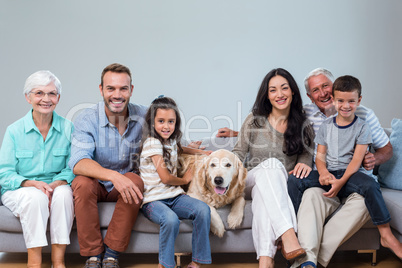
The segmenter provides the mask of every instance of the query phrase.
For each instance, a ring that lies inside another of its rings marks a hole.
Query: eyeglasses
[[[28,93],[32,93],[36,98],[41,99],[45,97],[46,94],[50,99],[56,99],[59,95],[60,94],[55,91],[53,91],[46,93],[42,91],[38,91],[34,92],[32,91]]]

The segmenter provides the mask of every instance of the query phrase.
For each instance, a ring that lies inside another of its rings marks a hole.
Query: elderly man
[[[322,266],[326,267],[338,247],[360,229],[370,218],[362,196],[356,193],[352,194],[344,200],[344,204],[340,210],[324,225],[326,218],[330,215],[342,204],[338,198],[327,198],[322,194],[324,190],[317,188],[311,188],[304,192],[301,204],[298,213],[298,236],[301,246],[305,249],[307,253],[306,257],[298,260],[293,263],[292,267],[300,267],[311,268],[316,267],[318,261]],[[336,113],[333,101],[332,92],[333,76],[330,71],[322,68],[318,68],[310,72],[304,80],[307,95],[313,102],[304,106],[307,117],[311,122],[316,133],[324,120]],[[387,136],[381,126],[373,111],[361,105],[356,110],[357,116],[366,121],[370,127],[373,137],[373,146],[375,153],[368,152],[364,158],[363,165],[367,172],[372,175],[372,171],[375,166],[384,163],[392,157],[392,147]],[[237,136],[237,132],[227,128],[223,128],[218,131],[217,137],[224,137]],[[288,187],[295,187],[293,184]]]

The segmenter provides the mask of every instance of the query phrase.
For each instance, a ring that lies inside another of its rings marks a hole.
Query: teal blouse
[[[69,121],[53,112],[52,125],[45,140],[34,123],[31,110],[22,118],[10,125],[6,130],[0,152],[0,178],[1,194],[10,190],[15,190],[21,187],[21,183],[25,180],[35,180],[50,183],[57,180],[64,180],[70,184],[75,176],[68,166],[68,162],[70,157],[71,135],[73,124]]]

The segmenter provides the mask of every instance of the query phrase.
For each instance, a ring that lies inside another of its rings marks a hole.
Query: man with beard
[[[77,176],[72,185],[79,245],[80,245],[80,255],[88,257],[85,267],[118,267],[118,261],[119,253],[126,250],[131,235],[131,231],[137,217],[142,200],[144,187],[141,177],[130,171],[133,169],[131,160],[138,151],[141,139],[143,120],[147,107],[129,103],[133,90],[131,72],[126,66],[119,64],[111,64],[103,70],[99,87],[103,100],[94,106],[83,111],[74,122],[74,131],[72,137],[72,146],[69,166]],[[97,203],[102,201],[116,202],[115,209],[104,240],[100,230],[98,207]]]

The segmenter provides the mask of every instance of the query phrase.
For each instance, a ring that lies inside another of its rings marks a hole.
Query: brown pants
[[[120,252],[126,251],[131,235],[132,228],[136,220],[142,200],[137,204],[129,204],[124,202],[119,192],[115,188],[109,193],[105,188],[98,180],[84,176],[77,176],[72,182],[78,239],[80,247],[80,254],[83,256],[94,256],[104,252],[104,243],[113,250]],[[98,207],[97,202],[116,202],[116,206],[105,237],[104,242],[101,235]],[[143,193],[144,187],[142,179],[136,174],[130,172],[125,174]]]

